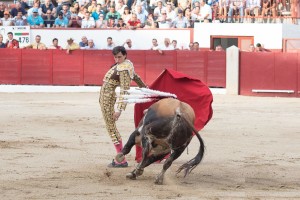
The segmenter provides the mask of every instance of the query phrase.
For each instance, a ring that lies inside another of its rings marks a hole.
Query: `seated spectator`
[[[0,19],[4,17],[5,7],[4,3],[2,2],[0,2]]]
[[[217,45],[215,48],[215,51],[225,51],[221,45]]]
[[[79,11],[78,15],[82,20],[85,16],[86,12],[88,12],[86,7],[81,7],[80,9],[80,13]]]
[[[79,45],[82,50],[83,47],[83,49],[88,46],[88,40],[86,36],[82,36],[81,41],[80,43],[79,41]]]
[[[67,26],[74,28],[79,28],[81,27],[81,23],[82,19],[76,14],[71,14],[71,17],[69,21],[69,25]]]
[[[104,14],[100,14],[99,17],[99,18],[96,22],[96,28],[107,28],[107,22],[108,21],[104,20]]]
[[[19,48],[19,42],[15,39],[13,38],[13,34],[12,32],[8,32],[7,37],[8,35],[8,38],[6,44],[6,48],[12,48],[14,49]]]
[[[277,15],[276,11],[277,7],[277,1],[275,0],[262,0],[262,8],[261,17],[263,18],[269,14],[271,14],[274,19]]]
[[[30,49],[38,49],[43,50],[47,49],[45,44],[41,43],[41,37],[40,35],[36,35],[35,40],[35,42],[23,48]]]
[[[138,18],[141,24],[140,26],[142,29],[145,25],[145,22],[147,18],[148,14],[147,10],[143,9],[142,6],[143,5],[137,5],[136,8],[136,12],[137,20]]]
[[[171,43],[170,39],[169,38],[165,38],[164,41],[164,45],[162,45],[161,49],[164,50],[174,50],[174,48],[172,44]]]
[[[187,28],[194,28],[194,21],[197,20],[193,17],[195,16],[192,16],[191,10],[189,7],[187,8],[183,11],[183,16],[186,17],[189,22],[190,26]]]
[[[114,28],[116,26],[115,19],[114,20],[113,16],[110,16],[107,22],[107,28]]]
[[[20,0],[21,6],[23,9],[27,10],[33,7],[34,3],[34,0]]]
[[[45,3],[41,5],[42,15],[43,16],[47,16],[47,12],[49,9],[51,13],[54,17],[56,14],[56,9],[52,3],[51,0],[45,0]]]
[[[92,39],[89,39],[88,41],[88,45],[84,47],[81,47],[81,49],[90,50],[94,50],[98,49],[96,48],[94,43]]]
[[[127,39],[124,43],[123,46],[124,46],[126,50],[133,50],[134,48],[133,44],[132,43],[131,39]]]
[[[260,12],[260,0],[246,0],[245,16],[246,20],[248,17],[255,16],[257,18]]]
[[[97,1],[96,0],[92,0],[91,3],[91,4],[88,8],[88,12],[92,13],[96,11],[97,5]]]
[[[114,26],[118,29],[122,29],[127,28],[127,26],[124,22],[122,18],[119,18],[118,21],[118,23]]]
[[[124,14],[124,10],[127,6],[126,4],[125,6],[124,0],[118,0],[118,3],[116,5],[116,11],[121,15],[123,12]]]
[[[156,28],[156,26],[153,18],[153,14],[151,12],[147,17],[147,19],[146,19],[144,28]]]
[[[227,13],[229,5],[229,0],[219,0],[219,19],[221,23],[226,22],[227,22]]]
[[[152,45],[150,49],[151,50],[156,50],[161,54],[163,54],[163,50],[162,52],[161,48],[158,43],[157,39],[153,38],[155,39],[152,39]]]
[[[189,21],[183,16],[183,11],[179,9],[178,10],[178,16],[174,19],[173,24],[173,26],[172,24],[173,28],[187,28],[191,25],[189,25]]]
[[[62,50],[62,47],[58,45],[58,39],[56,38],[55,37],[52,41],[52,45],[49,46],[48,49],[57,49]]]
[[[162,0],[157,0],[157,6],[154,10],[153,15],[154,13],[154,20],[156,20],[160,18],[162,14],[162,11],[166,11],[166,7],[163,6]]]
[[[194,42],[193,45],[193,51],[200,51],[199,44],[198,42]]]
[[[184,10],[189,7],[190,9],[192,7],[191,2],[188,0],[178,0],[178,9]]]
[[[27,13],[25,9],[21,7],[21,3],[17,1],[14,8],[11,9],[10,14],[13,18],[17,16],[19,11],[20,13],[21,11],[22,15],[26,15]]]
[[[80,7],[78,2],[74,2],[72,8],[71,6],[70,10],[72,14],[77,14],[78,15],[80,11]]]
[[[41,16],[42,16],[43,13],[41,7],[40,9],[40,4],[37,2],[36,1],[33,5],[33,7],[28,10],[27,11],[27,17],[33,15],[33,10],[37,11],[40,17]]]
[[[112,50],[115,46],[114,42],[113,41],[112,37],[108,37],[107,40],[107,45],[103,48],[105,49]]]
[[[80,46],[76,43],[75,43],[73,38],[69,38],[68,40],[67,38],[67,44],[66,49],[67,49],[66,53],[69,54],[70,54],[71,51],[75,50],[80,49]]]
[[[131,12],[127,6],[126,8],[125,6],[124,11],[121,17],[124,21],[124,23],[126,23],[127,25],[127,23],[131,18]]]
[[[6,44],[4,43],[3,42],[3,36],[4,35],[0,34],[0,48],[6,48]]]
[[[71,17],[71,13],[68,5],[63,5],[62,8],[61,12],[62,12],[64,17],[65,17],[69,20]],[[61,13],[59,12],[61,11],[57,11],[57,14]]]
[[[44,26],[48,28],[53,27],[55,20],[55,18],[52,13],[51,10],[47,10],[46,15],[47,16],[43,16],[44,24]]]
[[[132,18],[128,21],[127,26],[129,29],[134,30],[141,27],[141,23],[139,19],[138,19],[136,14],[134,12],[132,15]]]
[[[61,11],[58,15],[58,16],[55,20],[53,27],[57,28],[62,27],[68,27],[69,22],[67,18],[65,17],[64,16],[62,12]]]
[[[81,24],[81,28],[95,28],[95,21],[93,17],[91,17],[89,12],[86,12],[85,17],[86,18],[82,19]]]
[[[39,9],[35,8],[32,10],[33,14],[28,17],[27,20],[28,23],[31,27],[36,28],[40,28],[44,27],[44,21],[40,15],[38,14],[38,10]]]
[[[121,17],[119,13],[116,11],[115,12],[115,7],[111,6],[113,7],[110,7],[109,11],[106,15],[106,18],[105,19],[107,20],[112,17],[114,20],[115,18],[115,20],[120,18]]]
[[[25,26],[27,25],[27,21],[25,16],[24,18],[23,15],[21,11],[20,12],[19,11],[17,15],[12,21],[14,26]]]
[[[212,11],[211,7],[207,4],[206,5],[205,0],[200,0],[200,18],[201,22],[206,22],[204,23],[212,22]]]
[[[229,0],[229,6],[228,17],[228,21],[229,23],[233,23],[232,16],[233,16],[233,12],[238,12],[239,14],[239,22],[241,23],[243,22],[244,12],[244,0]]]
[[[102,8],[101,4],[97,4],[96,10],[94,12],[93,11],[91,16],[95,19],[93,20],[97,21],[98,20],[100,15],[102,14],[103,16],[105,14],[104,10]]]
[[[166,10],[162,11],[161,16],[157,21],[158,21],[158,28],[170,28],[172,27],[172,23],[170,19],[167,19],[166,11],[164,11]]]
[[[12,26],[13,24],[13,20],[14,19],[10,18],[10,15],[8,11],[6,11],[4,12],[4,16],[5,17],[1,18],[0,25],[5,26]]]
[[[172,21],[177,17],[176,13],[173,9],[173,7],[171,2],[167,2],[166,9],[167,19],[170,19]],[[179,10],[183,11],[184,10],[178,9]]]

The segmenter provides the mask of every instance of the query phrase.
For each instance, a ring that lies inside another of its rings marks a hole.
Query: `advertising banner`
[[[0,34],[4,35],[3,36],[3,42],[5,43],[7,40],[8,39],[7,34],[12,31],[14,39],[18,40],[19,42],[20,47],[22,47],[26,46],[30,44],[30,27],[28,26],[1,26],[0,29]]]

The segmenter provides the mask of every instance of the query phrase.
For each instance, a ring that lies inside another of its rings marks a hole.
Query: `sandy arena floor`
[[[98,104],[98,93],[0,93],[0,200],[48,199],[93,200],[177,199],[188,200],[195,199],[300,199],[300,98],[268,98],[221,95],[214,95],[214,114],[213,118],[201,133],[206,145],[206,152],[203,162],[187,177],[183,179],[183,174],[176,175],[176,170],[180,165],[194,157],[199,147],[199,142],[195,137],[189,147],[189,154],[185,153],[177,160],[173,164],[166,174],[164,186],[154,185],[154,179],[161,169],[163,164],[154,164],[145,169],[144,175],[134,181],[125,179],[125,174],[134,168],[134,149],[127,158],[131,167],[124,169],[111,169],[106,167],[115,155],[115,151],[106,132]],[[126,141],[133,128],[133,105],[129,105],[118,121],[118,127]]]

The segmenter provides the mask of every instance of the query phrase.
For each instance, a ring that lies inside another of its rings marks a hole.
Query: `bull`
[[[127,174],[126,178],[134,180],[143,174],[144,168],[157,161],[161,160],[167,156],[167,157],[163,165],[163,169],[157,176],[155,180],[155,184],[163,184],[164,175],[167,169],[171,166],[173,161],[177,159],[184,151],[191,141],[194,134],[196,135],[200,143],[199,151],[195,157],[178,168],[177,174],[183,170],[184,170],[184,177],[192,171],[201,161],[204,154],[205,148],[203,140],[198,132],[194,127],[195,113],[191,106],[174,98],[165,98],[153,104],[144,112],[144,116],[135,130],[130,136],[122,151],[115,158],[119,163],[123,160],[125,155],[129,153],[131,149],[134,145],[142,145],[143,150],[142,154],[143,156],[142,160],[133,171]]]

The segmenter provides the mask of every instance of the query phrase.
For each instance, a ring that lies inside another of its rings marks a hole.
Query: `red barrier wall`
[[[23,84],[46,85],[102,85],[102,79],[107,71],[114,62],[114,60],[110,50],[77,50],[67,54],[65,50],[43,50],[21,49],[0,49],[0,58],[3,62],[0,66],[0,84]],[[225,87],[225,53],[201,51],[199,52],[189,51],[165,51],[161,55],[158,51],[128,50],[128,57],[134,64],[136,71],[147,84],[151,84],[165,68],[170,68],[184,73],[201,80],[205,83],[209,82],[209,86]]]
[[[272,53],[257,53],[241,52],[240,61],[240,95],[265,96],[295,97],[300,96],[298,95],[300,78],[299,80],[299,54],[295,53],[282,53],[278,52]],[[294,90],[294,93],[258,93],[252,92],[253,89],[264,90]]]

